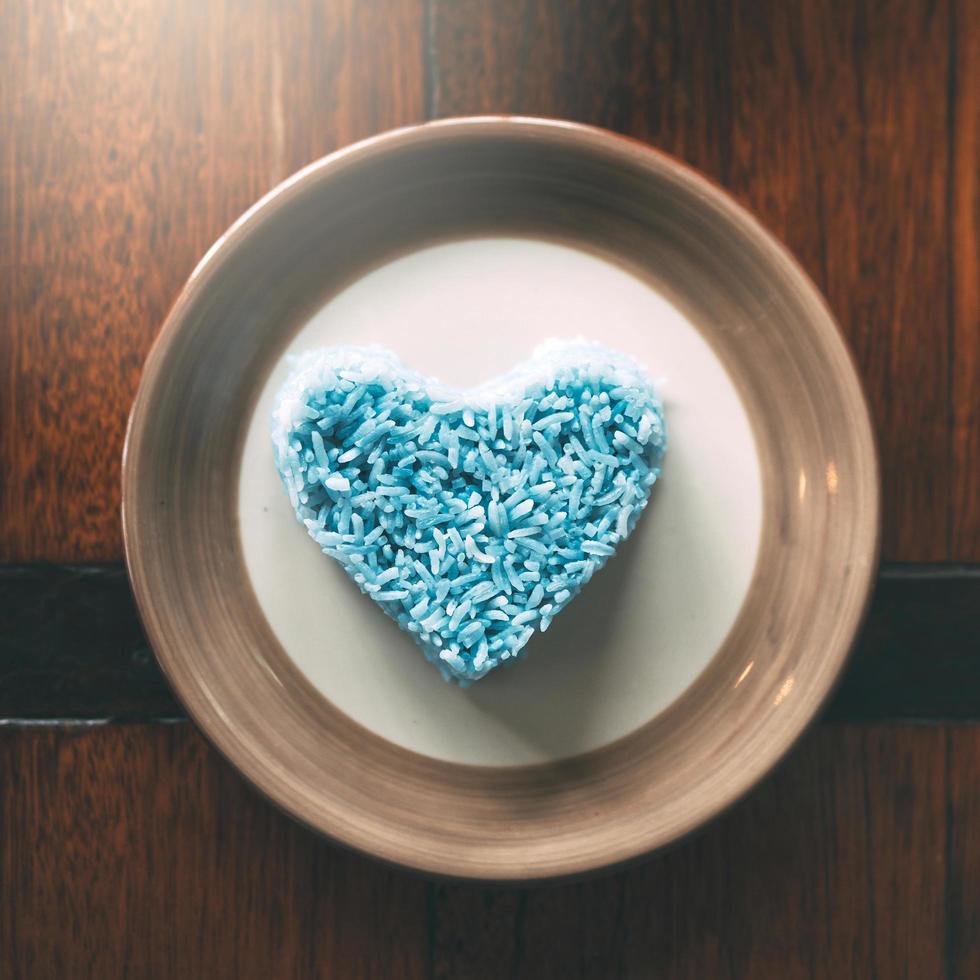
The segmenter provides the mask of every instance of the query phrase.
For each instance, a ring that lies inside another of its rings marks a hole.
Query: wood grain
[[[729,83],[729,23],[716,0],[689,4],[666,4],[616,0],[602,4],[581,0],[503,0],[491,6],[476,0],[432,0],[430,18],[432,111],[439,116],[501,112],[562,117],[598,125],[641,138],[688,161],[722,182],[726,182],[733,95]]]
[[[0,559],[98,560],[120,558],[119,465],[125,422],[147,350],[177,292],[210,243],[254,200],[294,170],[340,145],[387,128],[420,120],[423,112],[422,14],[417,0],[298,0],[285,8],[274,0],[251,3],[147,0],[121,5],[75,0],[70,5],[41,2],[5,5],[0,20],[0,174],[0,523]]]
[[[686,159],[719,180],[788,244],[829,299],[854,349],[873,407],[882,454],[885,496],[884,557],[897,560],[975,560],[980,557],[977,434],[980,318],[977,296],[976,146],[978,33],[974,6],[964,1],[955,13],[948,3],[848,3],[826,0],[675,4],[622,0],[607,4],[545,0],[506,0],[491,7],[474,0],[433,0],[434,106],[439,115],[492,111],[561,115],[634,134]]]
[[[949,70],[951,165],[950,210],[950,272],[953,343],[952,385],[953,469],[958,475],[950,502],[951,526],[951,559],[966,559],[980,553],[980,103],[980,6],[972,0],[956,0],[951,23],[951,62]]]
[[[0,974],[6,978],[234,977],[606,977],[711,978],[976,977],[980,954],[975,880],[980,867],[974,831],[980,810],[975,766],[980,745],[975,728],[832,727],[815,730],[768,783],[695,838],[632,870],[580,884],[522,889],[427,883],[342,851],[294,825],[248,789],[189,725],[1,731],[0,738]]]
[[[507,111],[561,115],[625,131],[674,152],[722,182],[784,238],[827,294],[856,352],[871,398],[883,451],[886,495],[885,557],[905,560],[980,559],[980,441],[977,144],[978,15],[969,0],[879,4],[809,0],[805,2],[661,4],[630,0],[605,3],[511,0],[500,2],[302,0],[285,11],[271,0],[243,5],[142,0],[118,16],[93,0],[62,7],[40,1],[6,7],[0,43],[0,108],[8,136],[0,152],[4,189],[0,199],[0,370],[6,380],[0,395],[0,559],[118,559],[118,460],[125,418],[146,352],[167,308],[197,259],[234,217],[283,176],[339,144],[431,114]]]
[[[732,140],[735,158],[731,180],[740,197],[790,246],[822,288],[848,336],[868,388],[881,447],[884,496],[883,553],[886,558],[940,560],[949,557],[950,490],[964,477],[949,466],[952,339],[949,334],[948,272],[949,268],[947,185],[949,169],[946,105],[950,23],[946,4],[737,3],[732,35],[737,113]]]
[[[971,727],[947,729],[946,763],[947,793],[947,888],[946,943],[948,961],[956,967],[949,975],[967,978],[980,977],[980,889],[976,886],[980,878],[980,837],[977,832],[980,822],[980,727]]]
[[[416,978],[424,976],[427,941],[426,885],[328,845],[285,818],[256,796],[188,725],[83,730],[0,732],[0,894],[0,977],[32,980],[97,978],[286,977]]]
[[[655,3],[651,0],[393,0],[257,0],[249,3],[143,0],[127,5],[34,0],[3,5],[0,20],[0,560],[119,560],[118,459],[125,417],[150,340],[195,261],[232,218],[280,177],[339,144],[429,114],[508,110],[563,115],[633,133],[683,157],[723,183],[787,241],[828,295],[854,346],[878,423],[886,474],[886,558],[980,560],[980,331],[978,150],[980,27],[974,0]],[[522,891],[423,885],[310,838],[253,795],[188,726],[0,733],[0,977],[372,976],[846,976],[975,978],[980,975],[979,737],[975,728],[822,728],[754,796],[699,837],[647,866],[590,884]]]
[[[814,732],[771,781],[701,835],[641,867],[593,882],[547,890],[499,891],[451,885],[437,886],[436,977],[574,977],[755,978],[934,977],[962,975],[955,963],[947,962],[944,935],[946,817],[944,772],[929,765],[944,752],[944,732],[939,729],[841,728]],[[465,924],[485,920],[488,928],[474,935]]]

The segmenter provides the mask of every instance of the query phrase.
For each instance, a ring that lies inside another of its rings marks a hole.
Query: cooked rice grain
[[[662,406],[643,370],[631,359],[596,343],[552,341],[538,349],[528,362],[502,379],[464,394],[408,370],[390,352],[378,347],[333,347],[313,351],[296,358],[273,415],[273,445],[277,466],[296,514],[325,553],[338,560],[355,582],[409,633],[445,677],[466,685],[520,654],[536,629],[542,632],[629,535],[646,505],[667,444]]]

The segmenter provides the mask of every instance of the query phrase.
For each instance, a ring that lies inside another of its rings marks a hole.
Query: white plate
[[[298,332],[269,376],[249,424],[240,476],[239,521],[246,566],[261,608],[286,652],[317,689],[348,717],[393,743],[435,759],[481,765],[519,765],[581,754],[631,733],[666,708],[691,684],[724,641],[748,590],[757,556],[763,512],[759,463],[747,414],[723,366],[695,326],[650,286],[615,264],[565,245],[535,239],[485,238],[444,243],[411,253],[371,272],[339,293]],[[359,591],[297,523],[274,466],[269,434],[271,413],[290,355],[331,344],[381,344],[395,351],[408,366],[453,385],[471,386],[508,370],[548,337],[588,337],[632,355],[646,366],[664,398],[669,442],[663,474],[632,538],[550,627],[530,640],[526,658],[503,667],[464,691],[443,681],[412,640]]]

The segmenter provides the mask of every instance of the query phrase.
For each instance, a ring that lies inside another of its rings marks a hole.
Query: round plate
[[[485,118],[434,123],[377,137],[315,163],[270,193],[220,239],[190,278],[148,360],[131,417],[124,460],[123,522],[131,579],[148,636],[179,697],[219,749],[276,804],[337,840],[398,864],[443,875],[518,880],[573,875],[629,860],[681,837],[739,797],[779,760],[822,704],[841,669],[867,601],[878,555],[878,474],[868,411],[846,348],[822,298],[784,249],[728,197],[688,169],[640,144],[587,127],[543,120]],[[510,369],[547,336],[596,338],[645,362],[663,393],[671,443],[663,475],[636,533],[523,659],[464,691],[443,682],[410,641],[324,557],[294,518],[273,466],[268,417],[290,353],[330,343],[383,343],[412,367],[463,387]]]

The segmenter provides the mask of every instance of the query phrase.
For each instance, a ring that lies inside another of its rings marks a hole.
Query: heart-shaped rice
[[[338,560],[355,582],[414,638],[444,676],[465,683],[478,679],[503,662],[519,655],[537,628],[543,631],[628,536],[647,503],[666,445],[662,406],[645,374],[633,360],[596,343],[551,341],[510,375],[463,394],[408,370],[392,353],[377,347],[335,347],[312,351],[296,359],[272,418],[275,460],[296,514],[325,553]]]

